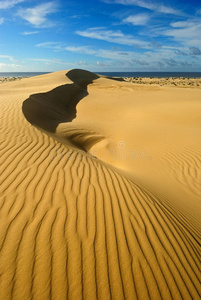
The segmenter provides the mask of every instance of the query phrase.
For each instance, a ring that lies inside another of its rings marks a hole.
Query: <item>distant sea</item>
[[[0,72],[0,77],[32,77],[36,76],[51,73],[49,72]]]
[[[113,77],[157,77],[161,78],[174,77],[196,78],[201,78],[201,72],[95,72],[95,73],[106,76]],[[0,72],[0,77],[32,77],[36,76],[51,73],[49,72]]]
[[[195,78],[201,78],[201,72],[97,72],[98,74],[106,76],[117,77],[157,77],[162,78],[172,77],[176,77]]]

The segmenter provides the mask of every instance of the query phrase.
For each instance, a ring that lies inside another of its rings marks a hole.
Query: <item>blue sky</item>
[[[97,72],[108,71],[201,71],[201,0],[196,0],[101,0],[68,0],[64,1],[58,0],[46,1],[40,0],[0,0],[0,72],[12,72],[55,71],[79,68]]]

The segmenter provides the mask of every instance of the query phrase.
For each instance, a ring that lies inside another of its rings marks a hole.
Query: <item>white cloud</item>
[[[74,47],[72,46],[67,46],[65,49],[68,51],[72,52],[76,52],[79,53],[93,55],[97,53],[95,52],[97,51],[93,50],[87,46]]]
[[[135,57],[136,53],[131,51],[114,51],[110,50],[100,49],[99,51],[98,49],[96,56],[109,59],[114,59],[123,61],[128,60],[129,60]]]
[[[0,18],[0,25],[4,23],[4,18]]]
[[[101,67],[104,67],[111,66],[111,63],[103,62],[97,61],[96,64]]]
[[[81,66],[83,65],[87,66],[89,64],[85,61],[80,60],[77,64]]]
[[[123,22],[133,23],[131,24],[135,25],[146,25],[148,22],[150,18],[150,16],[149,15],[145,13],[143,13],[139,14],[130,16],[123,20]]]
[[[138,59],[134,59],[133,58],[132,63],[135,63],[142,66],[146,66],[150,64],[148,61]]]
[[[154,11],[167,14],[182,15],[184,14],[181,11],[168,6],[163,5],[163,4],[151,1],[141,0],[101,0],[104,2],[114,4],[119,4],[126,5],[137,6],[148,9]]]
[[[39,47],[50,48],[54,47],[60,43],[57,42],[42,42],[44,43],[37,44],[36,47]]]
[[[36,6],[33,8],[24,8],[19,10],[18,13],[19,16],[27,21],[36,27],[50,27],[54,24],[45,17],[49,14],[55,13],[57,11],[56,4],[53,2],[47,2],[49,3],[44,3]]]
[[[65,44],[62,42],[42,42],[44,43],[37,44],[36,47],[39,47],[52,49],[56,52],[57,51],[65,50]]]
[[[124,61],[131,60],[135,59],[136,55],[137,54],[133,51],[125,51],[111,50],[101,49],[95,50],[87,46],[73,47],[69,47],[71,46],[67,47],[66,46],[66,50],[72,52],[83,54],[94,55],[95,57],[108,58],[106,59],[119,60]]]
[[[198,61],[195,63],[193,56],[182,56],[180,52],[175,51],[176,48],[169,49],[159,48],[153,52],[154,51],[149,50],[144,53],[138,53],[134,51],[125,51],[116,49],[111,50],[101,49],[95,50],[92,48],[83,46],[81,47],[67,47],[66,50],[78,53],[83,54],[83,49],[87,49],[89,55],[93,54],[95,57],[99,57],[108,60],[106,61],[99,61],[95,64],[100,67],[117,66],[122,69],[123,68],[128,68],[135,67],[136,69],[143,70],[172,70],[178,71],[183,69],[189,70],[189,67],[195,68],[199,68],[201,62]],[[191,49],[181,48],[182,49],[177,48],[177,50],[184,51],[190,51],[192,55],[199,55],[199,49],[195,48]]]
[[[25,35],[30,35],[39,33],[39,31],[33,31],[29,32],[23,32],[20,34],[27,36]]]
[[[120,44],[133,46],[137,48],[149,48],[148,43],[144,41],[137,39],[136,39],[131,35],[126,35],[121,32],[121,31],[106,30],[95,28],[97,29],[91,28],[89,28],[89,29],[81,31],[76,31],[76,32],[78,35],[90,38],[102,40],[109,42]]]
[[[4,69],[1,71],[5,70],[5,72],[9,72],[10,69],[12,72],[13,68],[15,70],[20,68],[24,66],[16,64],[12,64],[0,63],[0,69]]]
[[[190,20],[182,21],[172,22],[170,25],[171,27],[176,28],[186,28],[191,27],[195,25],[201,21],[198,19],[196,20],[195,18],[194,20]]]
[[[12,62],[16,62],[14,63],[19,62],[11,56],[7,55],[0,55],[0,58],[2,58],[10,60]]]
[[[72,52],[77,52],[75,53],[94,55],[95,57],[99,57],[114,60],[118,60],[123,61],[134,60],[136,56],[136,52],[132,51],[125,51],[111,50],[101,49],[95,50],[87,46],[82,46],[80,47],[66,47],[66,50]]]
[[[19,3],[26,1],[24,0],[3,0],[1,1],[0,2],[0,9],[8,9]]]
[[[56,64],[65,65],[69,65],[69,63],[64,61],[60,59],[55,59],[57,58],[53,59],[49,59],[37,58],[28,58],[30,59],[26,59],[29,60],[38,62],[42,62],[50,64]]]
[[[134,52],[122,52],[110,50],[101,49],[97,50],[95,50],[87,46],[73,47],[75,46],[69,46],[65,48],[68,51],[83,54],[93,55],[97,57],[107,58],[112,59],[122,59],[122,56],[126,55],[127,57],[128,53],[132,53]],[[128,60],[128,57],[127,58]]]
[[[174,38],[174,40],[181,42],[185,45],[191,47],[201,47],[201,41],[200,37],[201,27],[201,19],[193,19],[195,20],[190,20],[178,22],[175,22],[170,24],[172,28],[169,29],[163,32],[164,34],[165,35]]]

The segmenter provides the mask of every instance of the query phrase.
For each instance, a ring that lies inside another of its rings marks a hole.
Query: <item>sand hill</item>
[[[111,79],[82,70],[70,70],[9,82],[2,83],[0,89],[1,117],[1,134],[0,157],[1,168],[0,203],[0,299],[6,300],[15,299],[21,300],[36,299],[71,299],[127,299],[200,299],[201,221],[201,90],[197,88],[187,88],[131,83],[119,78]]]

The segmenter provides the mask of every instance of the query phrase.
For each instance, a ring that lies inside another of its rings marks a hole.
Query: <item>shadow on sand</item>
[[[31,96],[23,102],[22,109],[24,115],[28,122],[48,132],[55,133],[57,127],[60,123],[71,122],[76,118],[77,111],[76,108],[77,104],[85,97],[88,95],[87,86],[100,77],[97,75],[91,72],[79,69],[74,69],[69,71],[66,75],[73,83],[71,84],[67,84],[57,87],[52,90],[48,92],[29,95]],[[104,78],[120,81],[124,81],[124,78],[118,78],[106,77]]]
[[[76,118],[76,114],[77,112],[76,107],[79,102],[88,95],[87,86],[95,80],[99,78],[99,76],[91,72],[77,69],[68,72],[66,75],[73,83],[71,84],[67,84],[57,87],[52,90],[48,92],[29,95],[31,96],[23,102],[22,109],[24,115],[28,122],[47,131],[54,133],[57,127],[60,123],[69,122]]]

